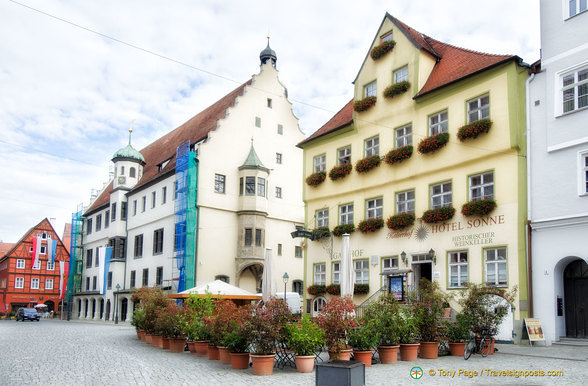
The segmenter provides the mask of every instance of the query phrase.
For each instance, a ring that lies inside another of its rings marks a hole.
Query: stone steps
[[[560,340],[556,342],[556,341],[552,342],[552,344],[557,345],[578,346],[587,346],[588,348],[588,339],[571,338],[561,337],[560,336]]]

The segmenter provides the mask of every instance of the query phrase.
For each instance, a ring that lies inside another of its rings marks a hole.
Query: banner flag
[[[59,285],[60,295],[60,300],[63,300],[64,295],[65,295],[68,277],[69,265],[65,261],[61,260],[60,262],[59,260],[60,272],[60,281]]]
[[[55,259],[57,244],[57,240],[49,239],[48,242],[48,247],[47,245],[48,252],[47,252],[49,256],[48,260],[53,264],[55,263]]]
[[[31,268],[34,267],[39,258],[39,255],[41,247],[41,235],[37,235],[33,240],[32,263]]]
[[[96,251],[97,252],[96,256],[96,260],[99,262],[98,267],[98,290],[100,294],[104,294],[104,289],[105,285],[104,280],[104,276],[99,273],[103,272],[104,259],[100,257],[104,256],[105,248],[106,247],[98,247]]]
[[[107,287],[108,283],[108,278],[109,266],[111,258],[113,248],[111,247],[106,247],[105,251],[104,262],[103,281],[104,285],[103,286],[103,290],[100,294],[105,294],[105,288]]]

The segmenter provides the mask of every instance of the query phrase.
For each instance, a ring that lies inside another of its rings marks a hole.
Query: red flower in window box
[[[334,181],[345,177],[350,174],[353,168],[351,164],[341,164],[341,165],[333,167],[329,173],[329,177]]]
[[[385,55],[393,49],[396,43],[394,40],[388,40],[375,47],[372,49],[370,54],[373,60],[377,60]]]
[[[373,96],[369,96],[359,100],[355,101],[354,104],[354,111],[359,112],[365,111],[372,107],[376,103],[377,99],[377,97]]]
[[[363,233],[368,233],[377,231],[384,226],[384,222],[382,218],[378,218],[376,219],[369,219],[361,221],[358,225],[357,229]]]
[[[399,95],[407,91],[410,87],[410,82],[406,81],[403,81],[392,84],[385,89],[383,93],[386,98],[392,98],[397,95]]]
[[[308,294],[315,296],[319,296],[324,294],[326,291],[326,287],[325,285],[321,285],[316,284],[309,286],[307,289]]]
[[[387,221],[387,227],[392,230],[398,230],[403,229],[414,224],[415,219],[415,215],[412,213],[402,213],[389,217]]]
[[[384,160],[387,164],[392,165],[396,163],[399,163],[411,157],[413,152],[413,146],[409,145],[405,146],[389,151],[385,156]]]
[[[381,159],[379,155],[373,155],[375,156],[370,156],[362,159],[356,162],[355,169],[358,173],[366,173],[372,169],[380,165]]]
[[[492,125],[492,121],[488,119],[482,119],[463,126],[458,130],[457,136],[460,141],[463,142],[468,139],[473,139],[477,138],[480,134],[484,133],[488,133]]]
[[[443,207],[429,210],[425,211],[422,217],[422,220],[427,223],[438,223],[446,221],[452,218],[455,214],[455,209],[452,205],[447,207]]]
[[[342,224],[344,225],[339,225],[334,228],[333,233],[334,236],[340,237],[344,234],[347,233],[349,234],[354,232],[355,230],[355,225],[353,224]]]
[[[491,199],[486,199],[482,200],[478,200],[472,201],[465,203],[462,207],[461,213],[465,216],[477,216],[482,217],[487,215],[495,209],[497,205],[495,201]]]
[[[310,175],[306,178],[306,183],[309,185],[314,187],[320,185],[326,178],[326,172],[322,171],[318,172],[317,172]]]
[[[449,139],[449,133],[440,133],[435,135],[427,137],[420,141],[418,147],[418,151],[422,154],[430,153],[435,151],[443,147],[448,143]]]
[[[340,295],[340,285],[338,284],[331,284],[326,287],[326,292],[331,295]]]

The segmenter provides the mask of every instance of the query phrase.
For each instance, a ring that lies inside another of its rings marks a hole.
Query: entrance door
[[[121,303],[121,321],[126,321],[127,317],[128,300],[125,298],[124,297]]]
[[[412,289],[415,290],[419,289],[421,279],[424,278],[432,282],[433,276],[432,278],[432,274],[433,268],[432,261],[417,261],[419,262],[414,261],[415,257],[413,255],[413,262],[412,266],[413,274],[413,278]]]
[[[566,336],[572,338],[588,338],[588,264],[582,260],[576,260],[568,265],[564,271],[564,286],[565,306],[566,328]]]

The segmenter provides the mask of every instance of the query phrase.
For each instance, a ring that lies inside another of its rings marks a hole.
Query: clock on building
[[[122,176],[118,178],[118,183],[121,184],[125,184],[126,180],[127,179],[123,176]]]

